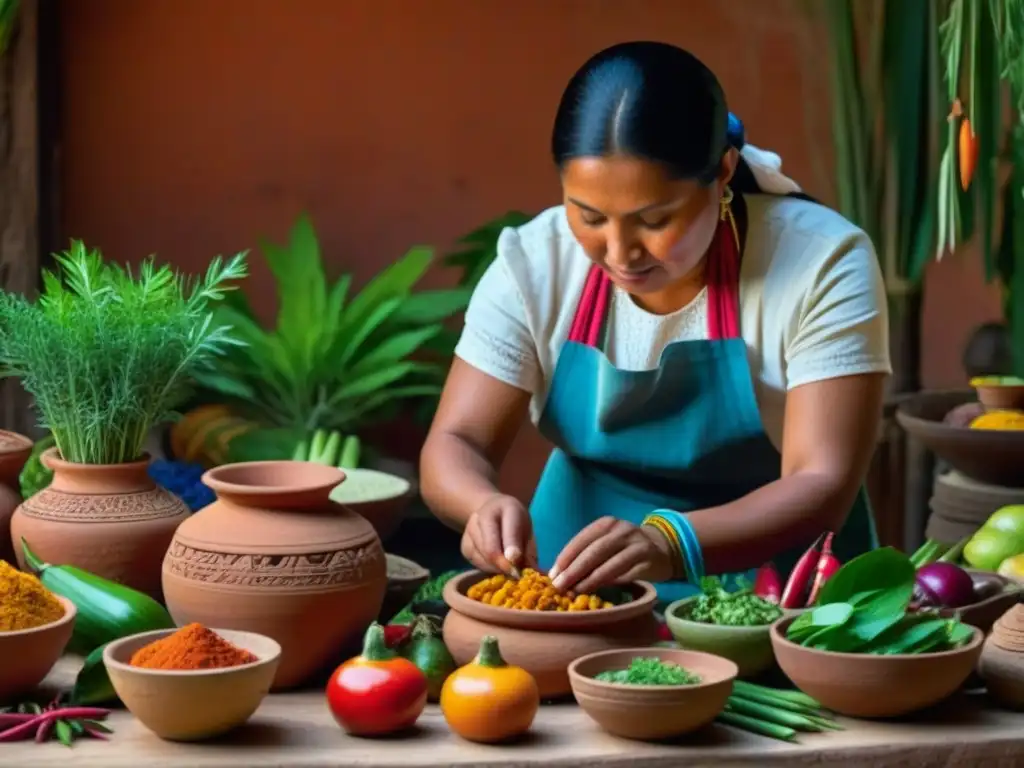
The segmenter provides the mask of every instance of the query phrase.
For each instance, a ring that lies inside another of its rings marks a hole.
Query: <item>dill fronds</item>
[[[129,268],[105,262],[100,251],[73,240],[69,251],[56,256],[58,270],[43,272],[43,292],[34,303],[19,294],[0,292],[0,375],[17,377],[33,398],[43,426],[50,430],[62,457],[70,462],[94,464],[121,463],[140,459],[150,428],[173,417],[173,410],[190,395],[193,376],[206,369],[229,348],[241,344],[229,326],[212,323],[212,305],[237,286],[230,283],[246,276],[245,252],[225,261],[217,257],[202,278],[186,278],[165,265],[157,267],[151,258],[143,263],[135,276]]]

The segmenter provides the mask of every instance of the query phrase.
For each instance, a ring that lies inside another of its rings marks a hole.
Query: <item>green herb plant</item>
[[[19,8],[19,0],[0,0],[0,56],[5,54],[12,38],[16,21],[17,21]]]
[[[689,606],[684,618],[697,622],[726,626],[764,626],[772,623],[783,616],[783,612],[780,607],[754,594],[750,588],[744,588],[731,593],[725,589],[720,579],[713,577],[705,577],[700,584],[702,592]]]
[[[430,345],[442,336],[447,320],[467,307],[470,289],[417,291],[413,290],[433,262],[432,249],[415,246],[356,293],[351,292],[352,274],[345,274],[332,283],[326,277],[319,240],[310,217],[303,214],[292,228],[287,245],[280,246],[264,240],[260,248],[278,286],[278,309],[276,326],[265,329],[242,294],[231,295],[217,308],[216,323],[235,328],[247,345],[232,349],[219,366],[204,373],[199,380],[209,398],[226,402],[269,432],[285,430],[293,436],[292,447],[319,429],[356,433],[374,419],[381,418],[402,402],[438,396],[451,360],[430,354]],[[263,440],[258,431],[245,437],[249,440]]]
[[[87,248],[81,241],[72,241],[70,251],[56,255],[57,270],[43,272],[43,292],[34,302],[20,294],[0,291],[0,375],[16,377],[33,397],[44,426],[50,430],[62,458],[75,463],[110,464],[134,461],[142,456],[149,431],[155,425],[173,417],[173,409],[188,397],[193,378],[239,342],[228,325],[214,325],[211,306],[235,287],[232,283],[246,275],[245,254],[238,254],[226,262],[217,256],[202,278],[185,278],[166,265],[157,267],[151,259],[144,261],[135,276],[130,269],[105,262],[99,250]]]
[[[676,664],[663,661],[657,658],[637,657],[632,659],[628,668],[604,671],[594,676],[596,680],[610,683],[630,685],[661,685],[678,686],[695,685],[701,682],[701,677]]]
[[[803,646],[825,651],[887,655],[896,654],[918,654],[950,650],[966,644],[973,636],[974,629],[956,619],[944,618],[931,611],[910,611],[916,570],[909,556],[890,547],[869,551],[846,563],[826,582],[816,607],[798,617],[787,629],[787,638]]]

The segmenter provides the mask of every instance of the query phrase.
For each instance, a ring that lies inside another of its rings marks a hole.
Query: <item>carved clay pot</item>
[[[160,599],[161,593],[160,563],[177,526],[190,515],[188,508],[178,497],[155,484],[148,474],[149,456],[137,462],[107,465],[77,464],[59,458],[55,448],[42,454],[42,462],[55,473],[51,485],[23,502],[12,516],[11,533],[20,567],[26,567],[20,544],[22,537],[39,558],[55,565],[73,565],[100,576],[116,581]]]
[[[978,666],[978,673],[985,682],[989,695],[1004,708],[1019,710],[1024,709],[1024,606],[1016,605],[1006,612],[994,625],[991,633],[985,642]]]
[[[445,586],[443,596],[450,608],[443,623],[443,639],[454,659],[460,666],[468,663],[475,657],[483,636],[492,635],[498,638],[502,655],[508,663],[522,667],[535,678],[542,698],[549,699],[564,697],[573,693],[567,667],[577,658],[601,651],[648,646],[656,642],[658,626],[653,614],[656,595],[653,586],[645,582],[637,582],[628,586],[633,598],[628,602],[611,608],[582,612],[529,611],[487,605],[471,599],[466,595],[467,589],[487,576],[479,571],[471,571],[452,578]]]
[[[195,622],[214,627],[254,632],[274,638],[283,648],[273,690],[289,689],[306,681],[360,636],[380,612],[387,584],[386,555],[370,522],[328,499],[330,494],[346,477],[340,469],[308,462],[264,461],[224,465],[206,472],[203,479],[219,499],[181,524],[163,562],[163,589],[169,611],[178,625]]]
[[[13,564],[16,560],[10,533],[10,521],[15,510],[21,502],[19,476],[32,451],[33,443],[31,439],[17,433],[0,430],[0,560],[5,560]]]

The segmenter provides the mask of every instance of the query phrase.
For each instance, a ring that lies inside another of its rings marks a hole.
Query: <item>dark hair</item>
[[[742,148],[744,140],[742,122],[729,113],[723,89],[714,74],[692,54],[668,43],[642,41],[617,44],[594,55],[572,76],[559,105],[553,129],[552,154],[558,167],[576,157],[600,157],[619,152],[662,163],[676,179],[695,179],[709,185],[719,172],[723,155],[731,147]],[[740,191],[759,191],[748,166],[742,160],[732,185]]]

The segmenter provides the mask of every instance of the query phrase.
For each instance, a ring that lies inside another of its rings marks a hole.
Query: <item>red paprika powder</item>
[[[176,632],[139,649],[132,656],[129,662],[131,666],[149,669],[168,670],[193,670],[227,668],[256,662],[259,658],[247,650],[236,647],[212,631],[197,623],[193,623],[181,628]]]

